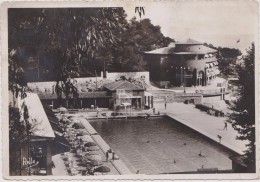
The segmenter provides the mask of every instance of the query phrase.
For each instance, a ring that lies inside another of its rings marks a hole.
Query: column
[[[197,82],[198,78],[197,68],[194,69],[195,75],[195,88],[197,86]]]
[[[83,108],[82,99],[80,99],[80,103],[81,109]]]
[[[207,68],[203,69],[205,70],[204,77],[205,78],[204,81],[204,86],[207,86]]]
[[[150,96],[148,96],[148,107],[150,107]]]
[[[183,82],[183,77],[182,79],[183,75],[183,71],[181,66],[180,70],[181,74],[180,72],[181,78],[180,86],[181,86]]]
[[[151,96],[151,108],[153,108],[153,96]]]
[[[186,80],[185,73],[186,71],[184,66],[183,71],[183,85],[185,88],[186,84]]]
[[[146,106],[146,96],[144,96],[144,103]]]

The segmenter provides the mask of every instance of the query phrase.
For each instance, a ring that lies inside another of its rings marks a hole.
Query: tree
[[[204,45],[214,49],[218,50],[217,55],[216,54],[218,61],[219,65],[218,66],[221,72],[223,77],[234,76],[236,76],[237,72],[236,74],[235,64],[234,64],[238,58],[238,56],[241,56],[242,54],[240,50],[239,49],[224,47],[215,47],[214,45],[210,44],[204,43]]]
[[[229,119],[232,123],[233,128],[238,131],[239,135],[237,139],[241,140],[245,140],[250,141],[245,152],[246,157],[244,162],[247,164],[249,172],[255,172],[255,80],[254,76],[255,70],[254,66],[255,56],[255,47],[252,43],[252,47],[248,50],[246,55],[243,58],[245,62],[244,66],[237,66],[237,71],[239,79],[239,96],[237,100],[231,108],[234,112],[229,116]]]
[[[81,70],[81,65],[88,67],[88,73],[95,73],[96,58],[105,48],[117,43],[120,39],[116,38],[124,31],[124,27],[127,22],[125,18],[126,17],[123,8],[87,8],[83,9],[79,8],[47,9],[37,9],[9,9],[9,38],[9,51],[15,52],[18,59],[14,59],[14,57],[9,57],[9,62],[17,64],[17,70],[10,69],[11,76],[21,72],[20,77],[24,78],[25,74],[31,71],[26,69],[28,68],[28,59],[31,57],[38,60],[38,73],[39,71],[39,66],[46,67],[46,75],[51,75],[51,79],[57,82],[55,89],[59,99],[63,94],[67,97],[78,98],[77,90],[71,78],[80,76]],[[86,61],[88,64],[82,64]],[[15,84],[17,80],[13,79]],[[35,75],[28,75],[32,77]]]
[[[146,51],[150,51],[154,49],[168,46],[169,42],[174,42],[174,40],[168,37],[165,37],[161,32],[160,26],[156,26],[151,23],[150,19],[145,19],[138,21],[134,18],[132,18],[126,27],[126,29],[120,37],[121,41],[117,44],[112,47],[113,58],[114,58],[108,69],[112,71],[143,71],[148,69],[147,64],[142,58],[142,54]]]

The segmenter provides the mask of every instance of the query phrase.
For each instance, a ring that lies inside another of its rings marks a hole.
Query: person
[[[110,152],[106,151],[106,161],[108,161],[109,155],[108,153]]]
[[[225,121],[223,130],[225,130],[226,129],[227,131],[227,121],[226,123]]]
[[[167,107],[167,102],[165,102],[165,111]]]
[[[221,143],[221,141],[222,137],[219,135],[216,136],[219,138],[219,142]]]
[[[112,152],[112,159],[114,162],[115,158],[115,152]]]
[[[200,154],[199,152],[198,156],[203,157],[202,152],[200,149]]]
[[[174,158],[174,163],[175,165],[176,161]]]
[[[139,170],[137,170],[136,174],[139,174]]]
[[[155,108],[153,108],[153,113],[155,116]]]

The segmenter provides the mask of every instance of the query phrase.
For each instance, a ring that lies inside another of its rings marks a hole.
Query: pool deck
[[[65,165],[63,160],[61,156],[61,154],[57,154],[57,155],[52,156],[52,160],[55,166],[55,168],[52,168],[52,174],[55,176],[64,176],[68,175],[68,173]]]
[[[192,129],[213,140],[217,142],[227,148],[239,154],[243,154],[243,151],[247,149],[245,145],[247,142],[239,140],[236,140],[236,136],[238,136],[238,134],[228,122],[227,130],[223,130],[224,126],[224,123],[227,118],[223,117],[217,117],[210,115],[195,108],[195,105],[191,104],[177,103],[167,103],[167,107],[165,111],[164,103],[155,103],[154,105],[157,113],[159,110],[161,114],[165,114]],[[219,142],[217,135],[219,135],[222,137],[221,142]]]
[[[104,141],[102,137],[98,134],[97,133],[96,131],[86,119],[82,118],[80,118],[80,122],[83,124],[86,129],[91,135],[91,136],[96,143],[100,148],[104,154],[110,149],[109,145]],[[132,174],[131,172],[123,162],[121,159],[119,159],[112,161],[112,160],[110,161],[115,168],[119,173],[119,174],[123,175],[127,175]]]

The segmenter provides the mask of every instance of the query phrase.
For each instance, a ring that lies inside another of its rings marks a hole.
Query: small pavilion
[[[116,110],[116,107],[122,107],[126,110],[127,108],[132,109],[141,110],[145,104],[144,99],[144,95],[145,89],[135,84],[125,80],[121,80],[117,81],[107,84],[104,85],[104,90],[105,90],[109,93],[107,94],[112,96],[109,100],[109,108],[114,108],[112,109]]]

